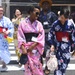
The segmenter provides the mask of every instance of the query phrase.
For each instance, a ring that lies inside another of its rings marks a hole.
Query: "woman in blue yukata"
[[[50,47],[50,51],[52,46],[53,48],[53,45],[55,49],[56,47],[56,55],[58,62],[58,66],[56,70],[54,71],[54,75],[65,75],[66,70],[70,61],[70,57],[71,57],[70,53],[71,49],[71,46],[74,46],[75,42],[75,35],[74,26],[71,21],[70,22],[68,18],[69,16],[69,10],[68,9],[64,9],[60,11],[60,15],[57,21],[54,22],[52,27],[49,33],[48,34],[48,40]]]
[[[11,21],[10,20],[10,19],[4,16],[3,15],[4,11],[2,6],[0,6],[0,60],[4,61],[2,63],[2,65],[3,63],[2,68],[5,68],[6,67],[6,63],[7,65],[10,61],[10,54],[8,48],[8,41],[6,39],[9,35],[9,37],[13,37],[13,34],[14,28]]]

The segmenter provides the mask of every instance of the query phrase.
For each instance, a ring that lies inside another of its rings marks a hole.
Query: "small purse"
[[[28,59],[28,58],[27,54],[21,54],[19,62],[20,62],[20,63],[25,65],[27,63]]]
[[[53,70],[57,69],[58,64],[57,59],[55,55],[51,55],[53,56],[50,56],[50,58],[47,63],[47,66],[50,71],[55,71]]]

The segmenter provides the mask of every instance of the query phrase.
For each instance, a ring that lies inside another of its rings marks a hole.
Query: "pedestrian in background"
[[[74,25],[75,28],[75,12],[74,12],[70,14],[70,19],[71,21]]]
[[[75,42],[75,32],[73,23],[70,21],[68,17],[69,17],[69,11],[67,8],[63,8],[65,9],[60,10],[60,15],[57,21],[54,22],[50,31],[48,35],[48,39],[50,47],[50,51],[52,46],[53,48],[53,45],[56,51],[56,55],[58,62],[58,66],[56,70],[54,71],[54,75],[65,75],[66,70],[70,61],[71,53],[70,55],[71,50],[71,46],[74,46]]]
[[[8,41],[6,39],[7,36],[12,37],[13,37],[14,28],[12,23],[9,18],[6,17],[2,14],[4,14],[4,10],[2,6],[0,6],[0,58],[2,61],[2,65],[3,63],[2,68],[6,68],[6,63],[7,65],[10,61],[10,53],[8,49],[9,45],[8,46]],[[5,36],[6,36],[6,37],[5,38]]]
[[[23,15],[19,9],[16,9],[15,12],[15,14],[12,20],[13,24],[14,24],[15,30],[16,31],[21,20],[22,22],[23,18],[24,20]]]
[[[40,61],[40,57],[43,53],[44,49],[44,39],[45,41],[44,36],[44,30],[42,25],[41,22],[40,22],[37,20],[40,13],[40,8],[35,6],[34,8],[34,6],[30,6],[30,8],[28,10],[29,16],[25,18],[26,19],[22,21],[19,26],[18,31],[18,46],[21,50],[23,56],[24,54],[27,58],[28,56],[28,60],[26,64],[24,64],[25,70],[25,75],[44,75],[42,65]]]
[[[19,60],[19,59],[21,55],[20,51],[19,51],[17,38],[17,33],[18,27],[21,21],[25,19],[24,18],[23,15],[19,9],[16,9],[15,12],[14,18],[12,20],[14,27],[14,36],[13,34],[15,48],[16,54],[18,57],[18,62]],[[20,66],[21,66],[20,62],[19,65]]]
[[[57,20],[57,15],[53,12],[51,11],[52,1],[53,0],[42,0],[39,2],[39,6],[40,6],[42,10],[41,11],[38,19],[42,24],[45,31],[45,48],[44,52],[42,56],[45,58],[46,57],[46,53],[49,53],[47,52],[49,48],[47,41],[48,37],[47,38],[48,34],[48,33],[51,27],[52,27],[52,23]],[[41,61],[43,65],[43,61],[41,57]],[[47,66],[45,69],[47,70]],[[46,61],[47,61],[47,60],[46,59]]]

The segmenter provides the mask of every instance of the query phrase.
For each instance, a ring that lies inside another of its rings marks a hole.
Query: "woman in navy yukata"
[[[68,16],[69,18],[69,13],[68,9],[64,9],[60,11],[60,15],[57,21],[54,22],[52,27],[49,33],[48,34],[48,40],[50,47],[50,51],[51,49],[51,48],[53,45],[55,49],[56,47],[56,55],[58,62],[58,66],[56,70],[54,71],[54,75],[65,75],[65,72],[67,68],[70,61],[71,53],[70,55],[71,47],[72,46],[74,46],[75,42],[75,35],[74,26],[70,20],[69,22]]]

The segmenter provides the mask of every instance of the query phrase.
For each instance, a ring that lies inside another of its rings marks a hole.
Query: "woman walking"
[[[40,57],[43,53],[44,49],[44,39],[45,41],[44,36],[44,30],[41,23],[37,20],[37,19],[39,15],[40,11],[39,7],[37,7],[31,6],[29,9],[28,14],[29,12],[29,17],[28,17],[20,23],[18,30],[18,43],[19,45],[18,46],[21,50],[22,54],[23,54],[27,55],[28,59],[27,63],[23,65],[25,65],[25,75],[44,75],[43,72],[42,68],[42,64],[40,62]]]
[[[54,22],[50,31],[48,35],[48,41],[51,48],[54,46],[55,49],[56,47],[56,55],[58,62],[58,66],[56,70],[54,71],[54,75],[65,75],[66,70],[70,61],[71,53],[70,55],[71,50],[71,46],[72,48],[75,44],[75,32],[73,23],[68,19],[69,15],[69,10],[65,8],[66,9],[64,9],[60,11],[60,15],[57,21]]]

